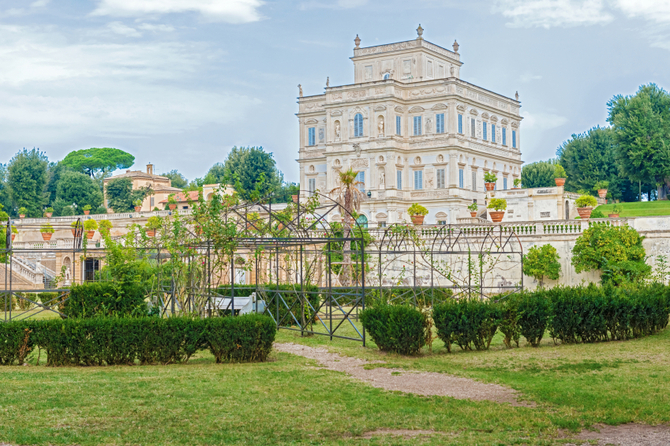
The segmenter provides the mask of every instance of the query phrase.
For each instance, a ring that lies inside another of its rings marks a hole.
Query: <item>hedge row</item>
[[[9,322],[0,325],[0,365],[22,364],[29,353],[36,348],[44,350],[47,356],[47,365],[54,366],[81,365],[86,366],[141,364],[168,364],[186,362],[198,350],[208,350],[214,355],[216,362],[265,361],[272,347],[276,332],[276,325],[269,317],[254,314],[236,317],[199,319],[146,317],[138,318],[99,318]]]
[[[498,330],[503,334],[503,341],[507,347],[518,346],[522,335],[530,345],[538,347],[547,329],[552,338],[563,343],[586,343],[637,338],[653,334],[667,327],[670,313],[670,288],[655,284],[647,287],[631,288],[598,287],[592,284],[587,287],[561,287],[509,296],[501,302],[475,299],[450,300],[433,306],[432,317],[439,337],[450,353],[452,344],[457,344],[462,350],[485,350],[489,348],[492,338]],[[428,325],[416,322],[428,318],[422,312],[410,306],[378,305],[361,312],[362,323],[380,349],[405,354],[417,353],[424,345],[420,340],[426,338]]]
[[[146,292],[145,288],[138,284],[119,284],[112,282],[89,282],[78,285],[73,285],[70,289],[69,297],[63,302],[59,304],[59,311],[71,318],[86,318],[102,316],[133,317],[147,316],[148,308],[145,299]]]

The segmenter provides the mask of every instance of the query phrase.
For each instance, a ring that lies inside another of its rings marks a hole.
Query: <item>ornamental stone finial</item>
[[[299,97],[303,97],[303,92],[301,84],[298,84],[299,92]]]
[[[360,46],[361,39],[359,37],[357,33],[355,40],[354,38],[355,46],[357,48],[361,47]]]
[[[515,96],[516,101],[519,101],[519,95],[518,91],[516,91]]]
[[[423,40],[423,39],[422,35],[424,30],[423,29],[419,23],[419,26],[416,31],[418,35],[417,40]]]
[[[458,53],[459,45],[455,39],[453,46],[454,52],[457,53]]]
[[[329,86],[329,77],[327,77],[326,84],[327,89]]]

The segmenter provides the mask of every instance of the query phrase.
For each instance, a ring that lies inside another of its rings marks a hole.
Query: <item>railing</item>
[[[47,222],[52,224],[67,223],[71,223],[79,219],[109,220],[137,218],[139,217],[146,218],[153,216],[167,216],[177,211],[165,210],[161,211],[134,212],[126,213],[115,213],[66,216],[47,218],[28,218],[13,220],[13,224],[42,224]],[[180,209],[178,213],[187,215],[191,213],[191,209]]]
[[[44,274],[36,270],[23,260],[16,257],[12,256],[11,260],[12,264],[12,273],[15,273],[28,281],[33,284],[40,284],[44,282]],[[9,271],[9,264],[5,264],[4,267]]]

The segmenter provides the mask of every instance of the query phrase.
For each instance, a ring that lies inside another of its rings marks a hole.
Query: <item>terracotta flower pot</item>
[[[503,211],[489,211],[489,215],[492,221],[492,222],[496,223],[501,222],[504,216],[505,212]]]
[[[614,214],[614,213],[612,214],[608,214],[608,217],[611,218],[619,218],[619,214]]]
[[[16,234],[11,234],[11,240],[14,241],[16,236]]]
[[[168,206],[170,210],[175,210],[177,206],[176,204],[169,204]]]
[[[598,189],[598,194],[600,198],[606,198],[607,193],[607,189]]]
[[[89,240],[93,238],[95,233],[95,230],[91,230],[87,231],[87,239],[89,239]]]
[[[566,179],[567,178],[555,178],[555,185],[559,187],[564,186]]]
[[[72,234],[74,236],[76,236],[76,230],[75,228],[71,228]]]
[[[48,241],[52,239],[53,233],[41,233],[42,237],[44,241]]]
[[[485,187],[487,191],[493,191],[495,188],[495,183],[487,183],[489,182],[485,183]]]
[[[421,215],[413,215],[412,214],[411,219],[414,225],[422,225],[424,221],[425,216]]]
[[[25,214],[19,214],[19,216],[21,219],[25,218]]]
[[[477,212],[470,212],[472,218],[476,218],[477,216]]]
[[[154,230],[147,230],[146,232],[147,236],[152,237],[156,236],[155,235],[155,232],[157,231]]]
[[[45,214],[46,218],[51,218],[52,214],[51,212],[46,212]]]
[[[292,195],[291,198],[292,196],[292,201],[296,203],[298,202],[298,195]]]
[[[83,213],[84,211],[84,215],[88,215],[90,214],[90,210],[84,210]]]
[[[140,212],[141,210],[141,206],[135,206],[134,208],[136,212]]]
[[[580,218],[585,219],[589,219],[591,215],[593,208],[594,207],[581,207],[577,208]]]

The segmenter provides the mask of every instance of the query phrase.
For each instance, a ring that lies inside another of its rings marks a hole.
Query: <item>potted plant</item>
[[[18,233],[18,228],[16,226],[12,226],[11,229],[11,239],[13,242],[15,238]]]
[[[52,237],[52,236],[55,231],[52,225],[48,223],[44,223],[46,224],[42,224],[40,228],[40,232],[44,241],[49,241]]]
[[[86,205],[83,207],[83,211],[85,215],[89,215],[90,214],[90,210],[92,209],[91,205]]]
[[[501,222],[503,218],[507,207],[507,203],[505,199],[493,198],[489,202],[487,209],[494,209],[488,212],[492,221],[495,223]]]
[[[495,189],[495,185],[497,181],[497,176],[492,172],[484,172],[485,187],[487,191],[492,191]]]
[[[606,198],[607,194],[607,189],[609,185],[609,181],[599,181],[597,182],[596,182],[593,189],[598,191],[597,192],[599,197],[602,198]]]
[[[21,219],[25,218],[25,216],[28,210],[24,207],[20,207],[18,210],[19,216]]]
[[[425,217],[429,212],[427,208],[417,203],[414,203],[409,207],[408,212],[414,225],[422,225]]]
[[[470,210],[471,217],[475,218],[476,217],[477,217],[478,206],[477,203],[473,202],[468,207],[469,212]]]
[[[73,236],[76,236],[76,232],[78,221],[76,220],[72,222],[71,223],[71,229]]]
[[[89,219],[84,222],[84,229],[87,233],[87,237],[89,240],[93,238],[96,229],[98,229],[98,225],[97,221],[92,219]]]
[[[519,189],[521,185],[521,179],[517,178],[513,181],[514,188],[513,186],[514,189]]]
[[[148,218],[148,220],[146,224],[146,232],[147,236],[152,237],[154,237],[156,233],[156,230],[160,228],[161,224],[161,219],[157,216],[153,216]]]
[[[608,217],[611,218],[618,218],[620,214],[623,210],[623,206],[620,205],[620,204],[616,204],[613,206],[612,213],[608,214]]]
[[[260,220],[260,216],[258,212],[252,212],[247,215],[247,229],[250,230],[257,228],[258,228]]]
[[[170,210],[175,210],[177,206],[178,203],[176,199],[174,194],[170,194],[168,197],[168,206]]]
[[[298,197],[300,196],[296,195],[291,195],[292,199],[293,202],[296,203],[298,202]]]
[[[45,211],[45,217],[47,218],[51,218],[52,215],[54,210],[52,207],[48,207]]]
[[[565,169],[559,164],[557,164],[554,169],[554,177],[556,186],[560,187],[565,185],[566,177],[567,177]]]
[[[136,200],[134,200],[133,204],[136,212],[140,212],[142,207],[142,200],[138,199]]]
[[[109,235],[110,230],[113,226],[110,220],[104,219],[99,222],[98,227],[99,225],[99,230],[102,235]]]
[[[577,208],[580,218],[585,219],[590,218],[593,208],[597,206],[597,202],[596,198],[590,195],[585,194],[576,199],[576,204]]]

